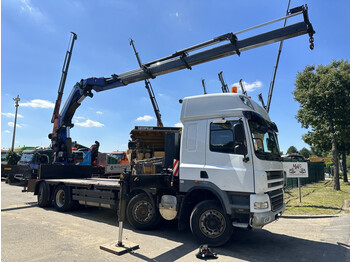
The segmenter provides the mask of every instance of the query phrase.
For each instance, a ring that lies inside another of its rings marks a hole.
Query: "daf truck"
[[[303,15],[303,21],[244,39],[239,40],[236,35],[242,32],[225,34],[208,41],[176,52],[171,55],[142,65],[137,69],[109,77],[94,77],[83,79],[74,86],[60,113],[58,113],[64,88],[61,85],[52,121],[54,131],[49,135],[54,153],[54,165],[40,165],[37,179],[28,183],[28,190],[33,191],[38,197],[38,205],[44,207],[53,204],[58,211],[66,211],[78,204],[115,208],[120,202],[119,217],[124,216],[122,203],[126,202],[126,218],[133,227],[145,230],[155,228],[162,217],[167,220],[178,220],[179,229],[190,227],[193,234],[200,242],[215,246],[222,245],[228,241],[235,227],[246,228],[260,228],[278,218],[284,211],[283,187],[285,180],[277,138],[277,127],[270,119],[265,109],[243,94],[233,93],[210,94],[188,97],[182,99],[181,120],[184,128],[164,127],[136,127],[132,130],[129,144],[131,167],[123,172],[121,179],[92,178],[92,166],[75,165],[71,148],[72,142],[70,135],[74,113],[86,97],[93,97],[93,91],[100,92],[115,88],[183,69],[190,69],[196,65],[265,45],[305,34],[309,35],[310,48],[314,49],[313,38],[314,31],[309,19],[306,5],[289,10],[287,16],[274,22],[298,15]]]

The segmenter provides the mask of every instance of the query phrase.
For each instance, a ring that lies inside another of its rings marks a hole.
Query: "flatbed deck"
[[[60,183],[63,183],[68,186],[74,186],[85,187],[91,189],[91,188],[100,189],[119,189],[120,187],[120,179],[115,179],[95,178],[81,178],[79,179],[45,179],[46,183],[56,185]]]

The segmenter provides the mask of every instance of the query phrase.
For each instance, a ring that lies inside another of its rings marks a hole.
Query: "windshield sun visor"
[[[260,128],[264,129],[266,126],[269,130],[270,129],[277,133],[278,131],[277,125],[273,122],[268,121],[264,119],[261,115],[255,112],[251,111],[243,111],[243,114],[247,119],[252,121],[260,125],[261,126]]]

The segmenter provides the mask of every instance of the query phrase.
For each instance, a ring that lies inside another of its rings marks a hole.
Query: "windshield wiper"
[[[254,151],[260,156],[266,160],[270,160],[271,155],[268,153],[258,150]]]
[[[262,158],[265,160],[276,160],[281,161],[281,156],[277,154],[273,154],[271,153],[265,152],[258,150],[254,151]]]

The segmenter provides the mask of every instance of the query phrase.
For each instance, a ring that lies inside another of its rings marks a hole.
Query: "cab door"
[[[221,119],[215,119],[207,120],[207,132],[206,159],[204,169],[201,173],[201,179],[213,183],[223,191],[244,192],[254,192],[254,173],[251,152],[247,145],[248,132],[247,131],[247,124],[241,119],[237,117],[231,117],[233,118]]]

